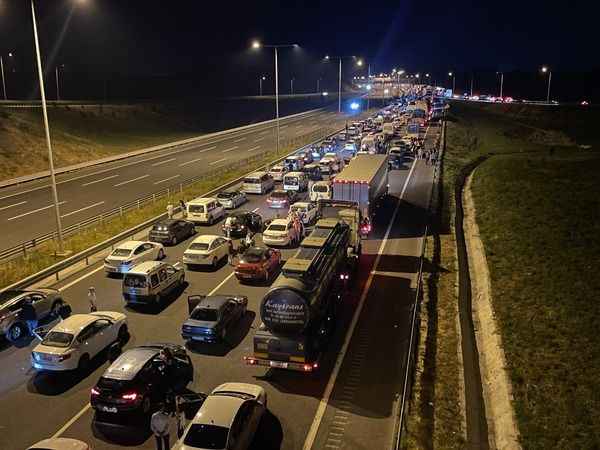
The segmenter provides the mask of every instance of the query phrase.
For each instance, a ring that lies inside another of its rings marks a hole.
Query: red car
[[[267,281],[278,271],[281,261],[281,252],[275,249],[259,247],[251,247],[244,252],[240,257],[235,269],[235,274],[239,281]]]

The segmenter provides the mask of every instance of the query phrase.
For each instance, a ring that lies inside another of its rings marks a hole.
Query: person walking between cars
[[[38,319],[36,310],[31,299],[27,299],[22,305],[21,310],[19,314],[19,318],[27,324],[28,330],[30,335],[32,335],[38,323]]]
[[[88,299],[90,307],[90,312],[93,313],[98,311],[96,300],[97,300],[96,292],[95,287],[91,286],[88,291]]]
[[[179,206],[180,204],[181,211],[184,217],[186,216],[186,204],[184,200],[182,199],[179,200]]]
[[[151,418],[151,429],[155,437],[157,450],[170,450],[170,436],[169,432],[170,424],[170,418],[165,406],[163,404],[160,410],[156,411]]]
[[[229,265],[233,265],[234,264],[235,250],[233,244],[233,243],[230,239],[228,242],[228,263]]]
[[[169,203],[167,206],[167,215],[169,219],[172,219],[173,217],[174,211],[174,207],[172,203]]]

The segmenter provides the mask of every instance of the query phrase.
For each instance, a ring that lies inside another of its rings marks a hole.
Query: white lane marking
[[[117,174],[103,178],[90,182],[82,184],[83,187],[91,185],[104,181],[120,176]]]
[[[216,161],[209,163],[209,165],[214,165],[224,161],[228,159],[229,158],[223,158],[221,159],[220,159]]]
[[[213,146],[209,147],[205,149],[200,150],[198,153],[203,153],[217,148],[217,146]]]
[[[65,214],[60,216],[62,217],[60,218],[64,218],[72,215],[101,205],[105,203],[105,201],[102,201],[79,209]]]
[[[262,141],[266,138],[264,137],[259,138],[254,140],[255,143],[258,142]]]
[[[0,211],[11,208],[17,206],[27,203],[27,201],[23,201],[18,203],[17,203],[3,207],[0,208]]]
[[[248,150],[248,152],[251,152],[256,150],[262,147],[259,145],[254,147],[253,147]]]
[[[171,158],[169,159],[155,163],[152,164],[152,166],[158,166],[169,162],[174,161],[177,159],[175,158]]]
[[[210,292],[209,292],[208,296],[211,296],[215,294],[233,275],[234,277],[235,272],[232,272],[220,283]]]
[[[6,219],[10,221],[27,216],[47,209],[55,207],[54,206],[54,204],[52,204],[47,206],[30,211],[13,217]],[[67,202],[65,201],[61,201],[63,202],[59,202],[59,206]]]
[[[233,147],[223,150],[222,153],[226,153],[236,149],[239,147],[237,146],[233,146]]]
[[[51,437],[53,438],[51,439],[55,439],[59,437],[75,422],[89,409],[91,408],[91,404],[87,403],[82,409]]]
[[[74,285],[80,282],[84,279],[104,269],[104,265],[100,265],[99,267],[91,271],[72,281],[59,288],[59,291],[62,292]]]
[[[134,182],[148,177],[151,175],[147,174],[142,176],[129,180],[113,185],[115,187],[117,187]]]
[[[246,138],[244,137],[236,140],[234,140],[234,144],[235,143],[241,142],[246,140]]]
[[[254,209],[251,211],[255,213],[261,208],[258,207]]]
[[[349,328],[346,334],[342,348],[339,354],[323,395],[310,428],[303,446],[303,450],[308,450],[312,449],[321,421],[325,413],[330,397],[347,350],[367,295],[371,286],[374,276],[376,270],[389,237],[391,230],[399,209],[404,193],[413,173],[417,161],[414,161],[410,170],[399,198],[398,199],[393,213],[388,225],[386,232],[377,252],[377,256],[373,265],[373,269],[370,273],[363,290]]]
[[[193,160],[192,160],[182,163],[179,164],[179,167],[182,167],[202,160],[205,158],[197,158]]]
[[[152,183],[155,185],[160,184],[167,181],[174,179],[179,177],[180,175],[179,174],[159,181]]]
[[[289,125],[281,125],[280,128],[281,129],[285,128]]]

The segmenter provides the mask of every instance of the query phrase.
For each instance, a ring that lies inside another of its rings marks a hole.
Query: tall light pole
[[[550,94],[551,86],[552,72],[547,66],[543,66],[541,69],[541,72],[544,73],[548,73],[547,95],[547,97],[546,99],[547,103],[550,103]]]
[[[448,76],[452,78],[452,93],[454,96],[455,86],[455,74],[452,72],[448,72]]]
[[[50,133],[48,119],[42,66],[37,28],[34,0],[31,0],[31,8],[34,38],[38,73],[44,125],[45,129],[46,145],[47,143],[50,174],[57,230],[59,254],[65,255],[61,219],[56,182]]]
[[[55,70],[56,90],[57,95],[56,93],[57,100],[60,100],[60,86],[59,75],[60,69],[64,68],[64,64],[59,65],[61,66],[56,66]]]
[[[263,94],[263,89],[262,82],[267,79],[266,78],[265,76],[260,76],[259,79],[259,95],[262,96]]]
[[[499,94],[500,98],[503,98],[503,82],[504,74],[503,72],[499,72],[500,76],[500,90]]]
[[[338,112],[341,113],[341,108],[342,78],[342,59],[347,59],[349,58],[356,59],[356,56],[337,56],[333,57],[326,55],[324,59],[327,61],[334,59],[338,59],[339,63],[338,74]],[[362,60],[358,59],[357,62],[358,67],[363,65]]]
[[[290,80],[290,89],[291,95],[294,95],[294,80],[293,76]]]
[[[280,141],[280,131],[279,108],[279,96],[278,73],[278,48],[295,48],[299,47],[298,44],[290,44],[268,45],[264,45],[257,41],[252,42],[252,48],[256,50],[260,49],[261,47],[270,48],[274,48],[275,78],[275,85],[276,107],[276,151],[279,155]]]
[[[317,78],[317,87],[316,92],[319,93],[320,91],[320,84],[321,78]]]
[[[470,85],[470,95],[472,98],[473,94],[473,89],[474,79],[474,75],[472,72],[471,76]]]
[[[0,55],[0,69],[2,77],[2,83],[4,100],[7,100],[7,95],[5,77],[4,67],[3,58],[1,54]],[[13,54],[9,52],[8,56],[12,58]]]

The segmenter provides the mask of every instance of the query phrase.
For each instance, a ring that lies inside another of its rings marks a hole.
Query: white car
[[[31,446],[26,450],[90,450],[91,447],[86,443],[82,441],[74,439],[58,437],[59,438],[53,438],[45,439]]]
[[[247,197],[245,192],[239,191],[223,191],[218,193],[216,197],[219,203],[226,209],[234,209],[238,207],[247,202]]]
[[[295,212],[302,221],[304,225],[307,225],[315,222],[317,217],[317,207],[314,203],[310,202],[296,202],[290,207],[290,211]]]
[[[103,311],[86,314],[75,314],[61,321],[45,334],[41,343],[34,348],[31,355],[32,365],[37,371],[52,371],[85,370],[93,358],[105,349],[115,343],[121,346],[126,343],[128,336],[127,318],[123,313],[108,311]]]
[[[301,238],[291,219],[287,218],[283,218],[281,219],[274,219],[263,233],[263,244],[270,246],[287,246],[296,244],[300,242]]]
[[[226,383],[217,387],[206,398],[194,418],[186,428],[182,437],[173,448],[179,450],[231,449],[242,450],[250,448],[254,437],[263,416],[267,408],[267,398],[265,390],[261,386],[243,383]]]
[[[126,273],[134,266],[142,262],[156,260],[160,260],[165,257],[165,253],[163,245],[159,243],[146,241],[136,241],[132,240],[119,245],[104,261],[104,266],[105,272],[109,274],[114,273]]]
[[[188,248],[183,255],[183,263],[189,268],[190,266],[209,265],[216,269],[220,261],[227,257],[230,239],[222,236],[214,235],[202,235],[193,240]]]
[[[279,181],[280,183],[283,179],[283,176],[288,172],[287,168],[282,164],[279,164],[274,166],[270,169],[269,174],[273,179],[275,181]]]

